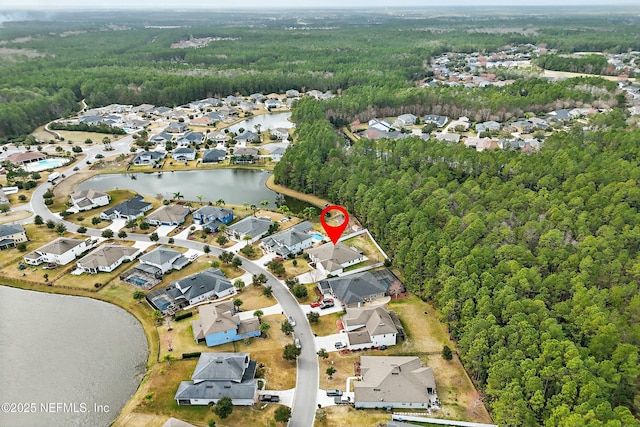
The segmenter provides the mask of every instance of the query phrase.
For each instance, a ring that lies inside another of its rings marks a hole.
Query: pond
[[[229,131],[238,133],[240,128],[242,128],[247,131],[255,131],[254,126],[259,124],[261,131],[269,130],[277,128],[290,128],[294,127],[294,123],[288,120],[291,116],[291,112],[283,112],[285,113],[280,113],[260,115],[255,116],[229,127]]]
[[[2,356],[0,397],[2,402],[16,403],[15,412],[0,412],[0,425],[17,427],[26,426],[68,427],[81,426],[108,426],[115,420],[126,403],[135,392],[145,372],[148,350],[146,339],[141,325],[131,314],[111,304],[86,298],[42,293],[0,286],[0,308],[2,315],[0,326],[0,352]],[[25,412],[25,404],[29,405]]]
[[[80,184],[78,190],[94,188],[103,191],[118,189],[129,189],[148,196],[167,199],[173,199],[177,192],[189,201],[199,201],[198,196],[202,196],[203,201],[215,202],[220,199],[224,200],[226,204],[239,205],[246,203],[259,206],[262,201],[270,201],[266,208],[275,209],[277,193],[267,188],[265,184],[271,173],[266,171],[239,169],[214,169],[210,170],[184,171],[156,173],[108,174],[94,176]],[[308,204],[295,199],[285,197],[285,203],[293,213],[301,212]]]

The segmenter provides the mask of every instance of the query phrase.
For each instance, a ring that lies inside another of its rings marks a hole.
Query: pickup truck
[[[280,400],[279,396],[277,395],[276,395],[265,394],[260,396],[260,401],[265,402],[279,402]]]

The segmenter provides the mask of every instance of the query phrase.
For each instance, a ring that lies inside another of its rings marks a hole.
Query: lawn
[[[342,312],[339,312],[320,316],[318,323],[314,323],[310,324],[313,332],[319,336],[324,336],[331,335],[337,333],[337,326],[336,322],[341,318],[344,313]]]
[[[384,425],[392,418],[388,412],[380,410],[356,410],[350,406],[334,406],[320,409],[316,413],[316,417],[314,427],[358,427]],[[318,412],[323,411],[326,415],[326,420],[321,422],[318,418]]]
[[[304,273],[312,270],[312,268],[308,265],[308,261],[301,257],[297,257],[294,259],[288,259],[284,261],[285,273],[284,278],[292,278]],[[294,260],[295,262],[296,265],[294,265]]]
[[[108,134],[92,132],[74,131],[56,130],[55,132],[59,133],[65,139],[65,143],[74,142],[83,147],[87,147],[97,145],[102,145],[103,138],[108,137],[113,142],[114,142],[128,135],[122,135]],[[85,144],[85,141],[90,138],[93,142],[93,144]],[[51,134],[50,137],[46,139],[47,141],[54,138]]]
[[[384,261],[384,257],[376,247],[367,233],[363,233],[355,237],[342,241],[345,245],[354,247],[364,252],[368,259],[365,263],[361,263],[355,266],[352,266],[354,269],[362,267],[365,265],[372,265]],[[351,267],[345,269],[348,271]]]

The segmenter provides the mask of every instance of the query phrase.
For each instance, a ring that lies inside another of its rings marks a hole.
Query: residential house
[[[240,102],[239,107],[241,109],[246,112],[251,111],[259,109],[258,108],[257,104],[253,102],[243,100],[243,101]]]
[[[271,109],[275,109],[280,108],[283,106],[280,100],[278,99],[268,99],[264,101],[264,105],[266,109],[270,110]]]
[[[204,206],[193,213],[193,218],[194,222],[203,226],[202,228],[211,232],[216,232],[221,225],[229,224],[233,219],[233,211],[228,209],[211,206]]]
[[[397,121],[400,125],[401,126],[411,126],[415,125],[418,118],[415,115],[411,114],[405,114],[398,116]]]
[[[565,109],[558,109],[560,110],[555,110],[549,113],[548,114],[545,118],[549,121],[553,121],[562,122],[567,121],[573,118],[570,113],[569,110]]]
[[[259,151],[258,148],[250,147],[239,147],[235,148],[233,154],[231,158],[232,163],[237,164],[247,164],[254,163],[258,156]]]
[[[273,252],[282,257],[286,257],[293,256],[312,246],[313,242],[313,239],[311,235],[307,233],[311,229],[311,225],[307,220],[279,233],[275,234],[263,239],[261,246],[268,252]]]
[[[475,131],[479,134],[485,132],[489,132],[496,131],[500,130],[501,126],[501,124],[497,122],[493,121],[484,121],[486,122],[479,123],[475,125]]]
[[[166,128],[165,126],[164,132],[171,134],[184,133],[189,131],[189,128],[187,124],[183,122],[171,122]]]
[[[201,161],[203,163],[218,163],[226,159],[226,151],[219,149],[208,149],[203,153]]]
[[[438,141],[448,143],[452,143],[456,144],[460,142],[461,135],[456,133],[438,133],[434,135],[436,136],[435,137]]]
[[[279,162],[282,158],[282,157],[285,153],[287,148],[283,147],[274,147],[270,152],[270,156],[272,161],[275,162]]]
[[[205,136],[203,132],[190,132],[186,134],[180,139],[186,140],[190,143],[192,143],[198,145],[203,143]]]
[[[289,136],[289,129],[285,128],[276,128],[270,130],[271,135],[281,140],[287,140]]]
[[[196,156],[196,150],[192,148],[188,147],[178,147],[173,151],[172,156],[174,160],[182,162],[195,160]]]
[[[148,113],[153,115],[165,117],[172,112],[172,109],[164,106],[158,106],[147,111]]]
[[[448,116],[434,115],[425,115],[423,119],[425,125],[427,124],[431,124],[431,123],[436,125],[436,127],[440,128],[444,127],[444,126],[448,120]]]
[[[160,145],[165,145],[167,142],[172,141],[173,137],[172,135],[166,132],[162,132],[149,138],[149,142]]]
[[[347,307],[358,307],[365,303],[387,295],[404,291],[404,286],[391,270],[387,269],[378,270],[352,274],[346,276],[326,279],[319,282],[318,287],[323,294],[330,294],[337,298]]]
[[[190,124],[194,125],[203,126],[210,126],[214,124],[220,120],[216,120],[208,115],[203,115],[203,116],[190,120]]]
[[[346,314],[341,317],[344,328],[344,332],[347,336],[347,345],[350,350],[359,350],[384,346],[389,346],[397,344],[397,338],[404,338],[404,331],[400,322],[395,313],[388,310],[383,306],[376,306],[364,308],[346,308]]]
[[[71,193],[70,200],[74,208],[79,212],[89,210],[94,208],[108,205],[111,199],[111,197],[106,193],[93,189],[88,189]]]
[[[134,159],[133,164],[137,166],[146,165],[156,165],[161,160],[165,158],[165,153],[157,151],[143,151],[138,153]]]
[[[36,265],[44,263],[54,263],[60,265],[65,265],[72,261],[78,256],[87,250],[93,247],[93,241],[89,238],[84,240],[60,237],[49,243],[24,256],[24,260],[27,264]]]
[[[364,131],[362,137],[373,140],[384,139],[402,139],[407,138],[411,136],[410,134],[406,134],[398,131],[383,131],[377,128],[370,127]]]
[[[221,298],[235,293],[235,289],[233,285],[224,275],[219,269],[212,268],[207,269],[173,282],[166,288],[166,292],[169,294],[176,305],[181,307],[193,305],[203,301]]]
[[[0,224],[0,250],[2,250],[15,247],[18,243],[29,241],[28,240],[26,233],[22,225],[18,224]]]
[[[112,244],[108,244],[99,247],[82,258],[76,263],[78,268],[87,273],[94,274],[101,272],[111,272],[126,261],[128,262],[134,260],[136,256],[140,253],[140,249],[134,247]]]
[[[242,241],[246,235],[251,237],[250,244],[260,239],[267,233],[274,223],[271,219],[264,217],[260,217],[248,216],[228,227],[226,233],[230,238],[236,241]]]
[[[227,142],[230,139],[229,134],[222,131],[215,131],[217,132],[212,132],[208,134],[207,135],[207,139],[210,141],[214,141],[214,142],[219,144]]]
[[[248,353],[206,353],[201,354],[190,381],[181,381],[175,396],[178,405],[205,405],[216,404],[219,399],[226,396],[231,398],[233,405],[244,406],[250,406],[254,404],[258,393],[258,382],[255,378],[257,363],[251,359]]]
[[[176,226],[182,224],[191,210],[188,206],[180,205],[163,205],[147,217],[147,222],[154,225],[159,225]]]
[[[309,249],[307,252],[311,260],[319,268],[323,270],[328,274],[335,275],[341,274],[345,268],[365,261],[368,258],[361,252],[340,242],[334,245],[330,242],[315,248]]]
[[[440,408],[440,402],[437,396],[435,378],[431,368],[422,366],[420,359],[416,356],[361,356],[360,360],[361,380],[353,382],[354,386],[354,400],[355,408],[403,408],[407,409],[428,408]]]
[[[250,99],[254,102],[261,102],[266,99],[266,96],[260,93],[254,93],[249,96],[249,100]]]
[[[150,203],[145,201],[141,195],[135,195],[135,196],[113,207],[106,210],[100,214],[101,219],[112,220],[120,218],[129,220],[144,216],[145,212],[149,211],[154,206]]]
[[[453,129],[457,131],[459,130],[457,129],[463,129],[461,130],[466,131],[469,129],[470,125],[470,120],[466,117],[463,116],[456,120],[451,122],[449,125],[449,129]]]
[[[228,95],[224,100],[225,104],[228,105],[238,105],[245,100],[244,99],[244,98],[231,95]]]
[[[209,304],[198,307],[200,317],[192,322],[192,329],[194,338],[197,343],[206,342],[206,345],[210,347],[230,342],[239,341],[252,337],[257,337],[261,335],[259,327],[260,323],[257,318],[253,317],[241,321],[231,300],[213,305]]]
[[[261,140],[260,135],[254,132],[250,131],[246,131],[241,134],[235,137],[235,141],[238,143],[242,144],[251,143],[259,143]]]
[[[392,130],[393,125],[389,122],[385,120],[375,119],[373,119],[368,122],[369,128],[377,129],[384,132],[388,132]]]
[[[464,145],[469,148],[475,148],[479,152],[487,150],[494,150],[499,148],[498,141],[496,140],[485,137],[483,138],[473,137],[469,137],[465,140]]]
[[[217,111],[225,117],[236,116],[238,115],[238,108],[234,106],[228,105],[226,105],[222,107]]]
[[[189,258],[184,257],[182,253],[166,247],[161,246],[143,255],[139,258],[140,264],[138,267],[144,265],[143,270],[152,272],[156,276],[161,276],[172,270],[180,270],[191,262]]]
[[[285,92],[286,97],[290,98],[299,97],[300,97],[300,93],[298,90],[292,89],[290,89]]]

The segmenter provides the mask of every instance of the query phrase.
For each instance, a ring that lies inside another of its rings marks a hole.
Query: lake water
[[[0,335],[0,401],[3,405],[0,415],[0,426],[63,427],[108,426],[117,416],[136,390],[145,372],[148,353],[147,343],[142,327],[132,315],[116,306],[87,298],[41,293],[0,286],[0,308],[1,312]]]
[[[245,203],[261,206],[260,202],[266,200],[270,202],[268,208],[275,209],[277,193],[267,188],[265,184],[271,173],[266,171],[235,169],[214,169],[210,170],[184,171],[156,173],[114,174],[97,175],[78,185],[80,190],[92,188],[104,191],[116,189],[129,189],[144,195],[155,197],[160,196],[169,200],[179,191],[185,200],[198,201],[198,195],[203,196],[203,201],[215,202],[221,198],[228,204],[241,205]],[[285,197],[285,203],[294,212],[298,212],[309,205],[298,200]]]
[[[248,131],[255,131],[254,126],[258,124],[261,126],[260,130],[263,131],[278,128],[286,128],[288,129],[294,127],[294,123],[288,120],[291,115],[290,111],[283,113],[278,113],[254,116],[248,119],[229,127],[229,131],[238,133],[238,129],[242,128]]]

